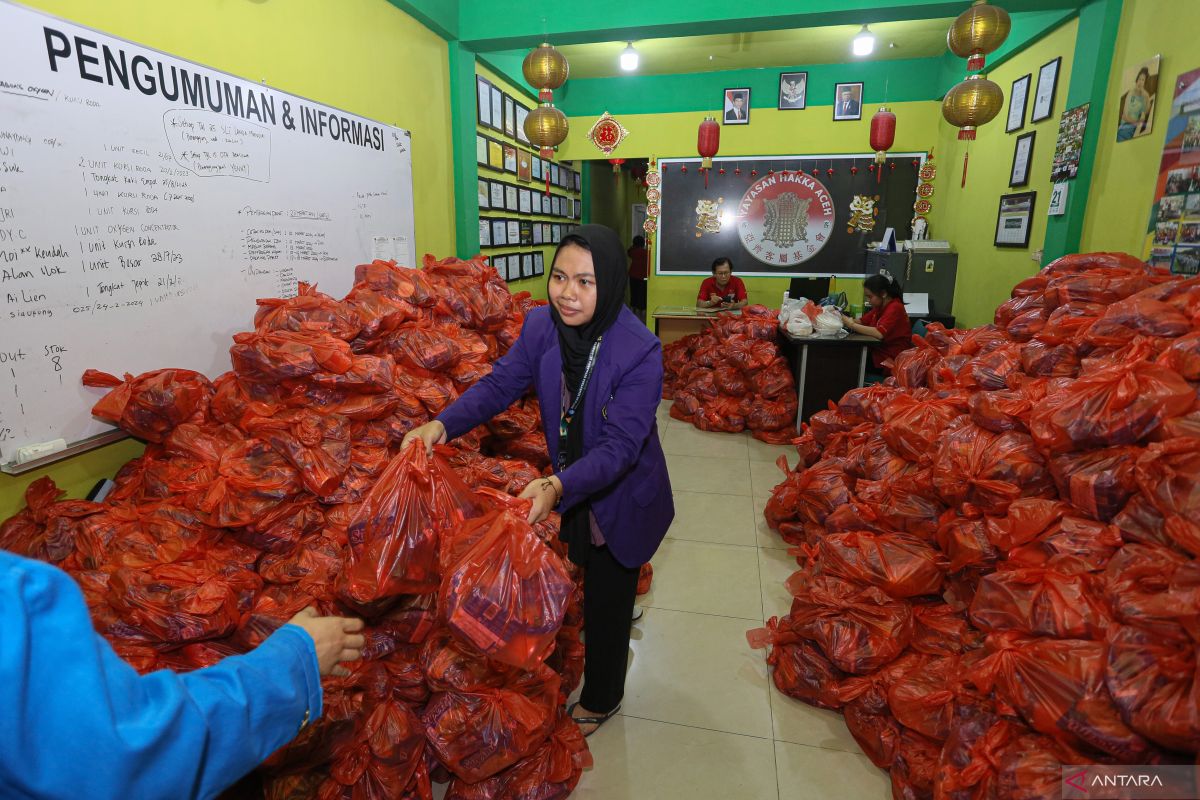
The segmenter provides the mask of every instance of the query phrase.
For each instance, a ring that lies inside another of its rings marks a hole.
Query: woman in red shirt
[[[902,351],[911,347],[912,327],[904,307],[902,287],[895,279],[883,274],[869,276],[864,282],[864,298],[870,309],[857,321],[843,314],[843,322],[850,331],[882,340],[881,344],[870,351],[874,372],[884,377],[891,375],[891,370],[883,365],[885,361],[890,361]]]
[[[733,269],[732,261],[726,257],[720,257],[714,261],[711,268],[713,276],[703,281],[697,297],[697,308],[739,309],[747,305],[747,294],[745,286],[741,279],[732,275]]]

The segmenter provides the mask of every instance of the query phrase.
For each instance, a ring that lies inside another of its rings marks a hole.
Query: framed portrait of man
[[[834,121],[843,121],[860,120],[862,116],[863,88],[863,83],[859,82],[852,83],[836,83],[835,88]]]
[[[779,77],[779,90],[777,110],[802,110],[806,108],[806,94],[807,72],[782,72]]]
[[[751,91],[750,87],[736,87],[723,89],[723,103],[724,125],[748,125],[750,120],[750,103]]]

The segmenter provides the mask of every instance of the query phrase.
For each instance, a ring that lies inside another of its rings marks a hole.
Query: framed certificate
[[[994,245],[1000,247],[1026,248],[1029,244],[1031,221],[1037,192],[1024,192],[1000,196]]]
[[[551,242],[557,245],[561,241],[563,234],[562,225],[555,223],[551,229],[552,231]]]
[[[491,128],[499,132],[503,132],[503,94],[499,88],[493,85],[489,85],[491,104]]]
[[[512,254],[508,256],[507,277],[508,281],[518,281],[521,277],[520,256],[516,254]]]
[[[524,214],[531,214],[531,200],[529,190],[522,188],[519,191],[519,207],[518,212]]]
[[[516,138],[520,143],[528,145],[529,141],[525,133],[524,128],[525,121],[531,110],[518,103],[515,110],[516,116],[515,123],[516,121]]]
[[[510,219],[506,221],[507,225],[506,239],[509,245],[514,246],[518,246],[520,241],[520,225],[518,220],[514,219]]]
[[[531,155],[526,151],[522,150],[518,150],[517,157],[517,172],[518,180],[528,182],[531,180]]]
[[[1042,66],[1039,71],[1037,84],[1030,121],[1037,122],[1048,118],[1052,115],[1056,92],[1057,79],[1062,58],[1058,57]]]
[[[534,253],[534,276],[540,276],[544,275],[544,254],[540,251]]]
[[[519,222],[519,242],[521,246],[530,246],[533,244],[532,237],[532,231],[533,223],[527,220],[523,220]]]
[[[553,195],[541,194],[542,215],[550,215],[552,212],[552,207]]]
[[[545,240],[543,234],[543,227],[541,223],[535,223],[532,226],[532,243],[535,245],[539,245],[543,244]]]
[[[488,160],[487,164],[489,168],[502,171],[504,167],[504,153],[503,146],[499,141],[488,139]]]
[[[531,157],[531,179],[540,181],[543,177],[542,172],[542,160],[537,156],[535,155]]]
[[[558,164],[551,164],[551,183],[555,185],[560,185],[560,181],[561,177],[560,168]]]
[[[505,134],[512,138],[516,138],[516,130],[515,99],[506,94],[503,99],[504,115],[504,130]]]
[[[491,219],[492,233],[491,240],[493,246],[504,246],[508,244],[507,235],[507,225],[505,220],[501,219]]]
[[[490,220],[482,218],[479,222],[479,247],[492,247],[491,233],[492,233]]]
[[[491,98],[491,83],[484,78],[477,76],[477,110],[478,124],[483,127],[492,127]]]
[[[1018,187],[1027,186],[1029,182],[1030,163],[1032,158],[1036,129],[1017,137],[1015,145],[1012,166],[1011,165],[1009,187]]]
[[[1028,100],[1028,95],[1031,82],[1031,74],[1027,74],[1014,80],[1011,86],[1009,98],[1009,109],[1005,132],[1014,132],[1024,127]]]
[[[488,141],[487,137],[477,133],[477,164],[482,165],[487,165],[488,161]]]
[[[552,239],[552,228],[551,223],[542,223],[543,233],[543,243],[548,244],[557,244],[557,242]]]
[[[518,187],[506,183],[505,188],[505,210],[515,212],[519,212],[519,196]]]
[[[489,182],[485,179],[478,179],[478,207],[485,210],[490,208],[490,187]]]
[[[498,181],[489,181],[490,193],[490,208],[500,210],[504,210],[505,200],[505,184]]]
[[[533,267],[533,253],[525,253],[521,255],[521,278],[528,278],[534,276]]]

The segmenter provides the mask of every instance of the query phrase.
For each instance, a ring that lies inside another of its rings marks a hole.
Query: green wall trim
[[[391,4],[418,21],[447,41],[459,39],[460,0],[388,0]]]
[[[1078,252],[1084,226],[1110,73],[1119,31],[1123,0],[1094,0],[1080,10],[1073,66],[1065,103],[1060,106],[1064,111],[1090,101],[1087,125],[1080,155],[1078,173],[1068,192],[1066,214],[1049,218],[1043,248],[1043,265],[1063,255]],[[1049,201],[1048,197],[1038,203],[1043,215]]]
[[[568,81],[556,95],[556,104],[569,116],[598,116],[606,110],[614,114],[645,114],[718,110],[721,105],[723,88],[751,87],[751,107],[776,109],[778,99],[778,77],[781,72],[808,71],[808,106],[833,106],[835,84],[839,82],[864,82],[864,105],[875,106],[887,102],[919,101],[938,98],[939,59],[910,59],[889,61],[737,70],[669,75],[615,77]]]
[[[464,259],[479,253],[476,151],[476,56],[458,42],[448,42],[451,127],[453,146],[455,243],[457,256]],[[414,192],[420,192],[419,187],[414,187]]]
[[[586,4],[548,4],[541,0],[508,0],[501,12],[492,0],[459,0],[459,37],[479,52],[531,47],[544,38],[557,45],[736,32],[749,32],[832,25],[856,25],[901,20],[955,17],[968,6],[967,0],[804,0],[756,0],[752,4],[715,0],[660,0],[650,3]],[[1079,7],[1084,0],[1005,0],[1004,6],[1010,13]]]

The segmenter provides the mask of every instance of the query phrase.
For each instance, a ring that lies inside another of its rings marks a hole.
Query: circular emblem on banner
[[[927,198],[933,195],[934,191],[933,185],[929,183],[922,183],[918,186],[917,193],[921,198]]]
[[[933,163],[927,162],[921,168],[919,174],[920,179],[927,182],[936,179],[936,167]]]
[[[827,188],[815,177],[798,172],[785,174],[779,173],[763,177],[752,184],[737,205],[738,234],[743,247],[759,262],[774,265],[794,265],[811,259],[828,243],[835,220],[834,202]]]
[[[646,191],[646,197],[648,202],[658,202],[661,198],[661,192],[657,189],[651,188]]]
[[[928,214],[932,207],[931,203],[925,199],[920,199],[915,203],[914,208],[918,215]]]

